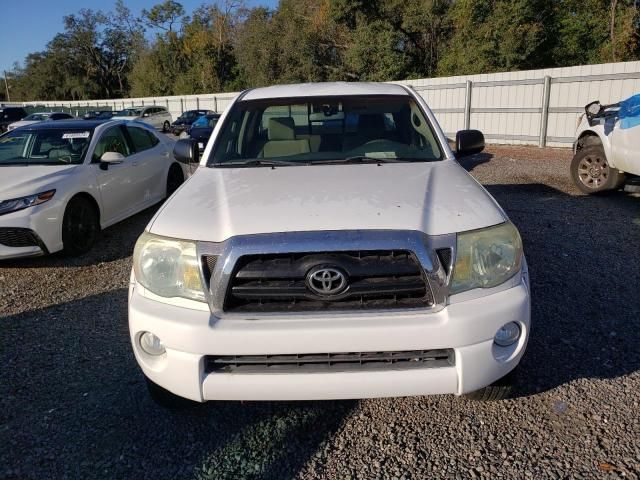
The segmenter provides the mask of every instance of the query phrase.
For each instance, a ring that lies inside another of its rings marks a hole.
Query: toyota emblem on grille
[[[335,296],[345,291],[348,286],[347,276],[345,272],[337,267],[323,266],[319,266],[310,270],[307,275],[307,284],[309,289],[314,293],[321,296]]]

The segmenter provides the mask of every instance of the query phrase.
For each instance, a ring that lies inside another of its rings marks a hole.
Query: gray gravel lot
[[[80,478],[234,478],[615,478],[640,476],[640,260],[640,198],[619,192],[598,198],[581,196],[568,177],[569,153],[565,151],[494,147],[462,163],[498,200],[521,230],[530,267],[533,293],[533,332],[514,399],[486,405],[448,396],[332,402],[247,403],[221,402],[178,413],[163,410],[151,403],[129,345],[126,315],[126,294],[133,243],[153,214],[153,208],[103,232],[101,241],[92,253],[75,261],[56,256],[0,264],[0,479]]]

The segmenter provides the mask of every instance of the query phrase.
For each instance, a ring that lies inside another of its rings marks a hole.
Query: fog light
[[[515,322],[509,322],[501,327],[496,333],[494,338],[494,342],[498,345],[504,347],[511,345],[518,341],[521,333],[519,325]]]
[[[139,339],[140,345],[143,351],[150,355],[156,356],[161,355],[165,352],[165,348],[161,340],[157,336],[150,332],[145,332],[141,334]]]

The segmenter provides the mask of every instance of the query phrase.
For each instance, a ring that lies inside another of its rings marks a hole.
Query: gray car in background
[[[172,117],[166,107],[158,106],[138,106],[124,109],[116,113],[112,119],[135,120],[146,123],[159,130],[165,133],[169,131],[172,121]]]

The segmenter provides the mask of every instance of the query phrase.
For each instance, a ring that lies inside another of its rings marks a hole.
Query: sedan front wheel
[[[76,256],[81,255],[89,251],[97,239],[100,229],[99,218],[95,206],[88,199],[81,197],[74,197],[68,204],[65,210],[63,220],[62,231],[63,249],[65,254],[71,256]]]

